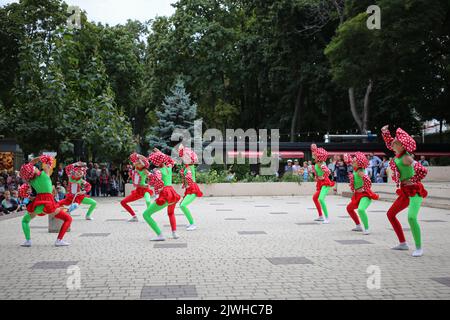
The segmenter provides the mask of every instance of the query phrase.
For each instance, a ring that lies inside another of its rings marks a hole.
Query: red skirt
[[[317,180],[316,185],[316,190],[319,191],[320,191],[323,186],[335,187],[335,182],[332,181],[328,178],[326,178],[322,180]]]
[[[80,205],[84,198],[88,197],[87,195],[83,194],[76,195],[69,193],[70,194],[66,194],[66,197],[58,202],[58,206],[64,205],[67,206],[73,204],[71,203],[76,203],[79,205]],[[74,199],[75,195],[76,196],[75,201]]]
[[[42,194],[37,194],[35,198],[32,202],[27,205],[27,211],[31,213],[33,213],[38,206],[43,205],[44,205],[43,213],[39,214],[39,216],[43,216],[47,214],[51,214],[55,212],[57,210],[58,206],[52,194],[50,193],[40,193]]]
[[[153,195],[153,191],[150,188],[146,187],[136,187],[136,189],[131,191],[131,195],[132,195],[136,197],[143,198],[145,194],[146,193],[150,193],[148,194]]]
[[[419,182],[412,185],[402,185],[401,188],[396,191],[397,194],[401,197],[413,197],[417,195],[421,196],[422,198],[426,198],[428,194],[427,190],[424,187],[422,183]]]
[[[362,198],[366,197],[372,200],[378,200],[380,195],[376,194],[370,190],[369,191],[359,192],[355,192],[352,198],[352,201],[358,204],[361,200]]]
[[[166,203],[167,201],[170,205],[177,202],[181,199],[180,195],[178,195],[172,186],[165,186],[161,191],[159,194],[158,198],[155,200],[156,204],[160,206]]]
[[[186,196],[190,194],[194,194],[198,197],[202,197],[203,195],[203,194],[200,189],[196,183],[192,183],[192,184],[187,187],[189,188],[186,188],[184,196]]]

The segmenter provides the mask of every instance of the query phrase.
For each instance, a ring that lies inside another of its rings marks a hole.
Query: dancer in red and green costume
[[[58,202],[58,206],[70,206],[69,211],[73,211],[75,205],[85,204],[90,206],[86,214],[86,220],[94,220],[91,216],[96,207],[97,202],[88,196],[87,194],[91,189],[91,185],[86,181],[82,178],[86,175],[87,168],[86,164],[82,162],[78,162],[66,166],[65,170],[67,175],[69,179],[68,190],[66,197]]]
[[[188,207],[197,197],[202,197],[203,195],[198,186],[196,182],[196,171],[195,164],[198,160],[196,153],[192,150],[180,144],[179,155],[185,167],[180,171],[182,178],[183,188],[186,188],[184,198],[180,205],[180,207],[189,222],[186,231],[192,231],[197,228],[194,222],[194,220]]]
[[[128,204],[128,203],[136,201],[140,199],[144,198],[146,203],[147,209],[151,203],[151,196],[153,195],[153,191],[149,187],[147,181],[148,176],[149,177],[150,173],[148,169],[150,165],[148,159],[144,156],[136,153],[132,153],[129,158],[134,166],[134,170],[131,170],[130,173],[135,190],[132,191],[130,195],[125,198],[121,201],[121,204],[132,216],[129,222],[138,222],[138,218],[133,210]]]
[[[353,172],[349,174],[350,188],[354,194],[351,201],[347,207],[347,211],[357,226],[351,231],[361,232],[365,235],[370,235],[368,217],[366,211],[372,201],[379,199],[378,195],[372,192],[371,188],[372,184],[369,176],[365,174],[365,169],[369,166],[369,162],[365,154],[357,152],[352,156],[344,155],[344,161],[348,164],[352,164],[353,168]],[[362,227],[359,218],[363,221],[364,229]],[[357,210],[358,214],[354,211]]]
[[[316,183],[316,192],[313,197],[313,200],[317,209],[319,216],[315,221],[321,222],[325,224],[329,224],[329,217],[327,208],[325,200],[329,190],[336,184],[329,179],[330,172],[326,164],[326,160],[328,159],[328,153],[324,148],[319,148],[314,144],[311,145],[311,150],[314,161],[315,159],[315,164],[313,168],[313,172],[315,177]]]
[[[423,200],[428,194],[421,182],[427,175],[427,169],[418,162],[413,159],[412,154],[416,149],[416,142],[410,135],[400,128],[397,129],[395,138],[391,137],[388,124],[382,128],[382,135],[388,149],[394,151],[395,157],[390,163],[393,181],[397,184],[397,191],[398,197],[386,214],[399,240],[400,244],[392,249],[397,250],[409,250],[401,224],[395,216],[408,207],[408,222],[410,226],[415,243],[416,249],[413,253],[413,257],[419,257],[423,255],[423,251],[421,237],[421,232],[417,217]]]
[[[170,222],[172,230],[173,238],[178,238],[176,231],[175,204],[181,199],[172,186],[172,169],[175,163],[173,159],[167,155],[164,154],[155,148],[153,153],[149,155],[149,160],[158,168],[150,177],[150,182],[158,196],[156,200],[150,204],[150,206],[144,211],[143,216],[146,221],[157,236],[151,239],[151,241],[164,241],[165,237],[157,224],[152,217],[153,214],[167,207]]]
[[[32,244],[31,240],[29,223],[36,215],[40,216],[51,215],[58,219],[62,220],[63,222],[54,246],[66,246],[70,245],[62,239],[71,225],[72,219],[65,208],[59,208],[52,194],[52,183],[50,177],[56,164],[55,159],[49,156],[44,155],[34,159],[27,164],[23,165],[20,170],[20,177],[29,183],[22,184],[20,191],[20,198],[30,198],[31,194],[31,188],[35,189],[36,195],[27,206],[27,211],[23,217],[22,222],[22,227],[26,240],[22,246],[30,248]],[[42,171],[34,166],[40,161],[42,165]]]

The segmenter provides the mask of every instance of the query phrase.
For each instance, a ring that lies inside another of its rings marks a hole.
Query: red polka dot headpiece
[[[35,176],[35,166],[30,163],[29,163],[21,166],[20,171],[20,177],[23,179],[28,181],[33,179]]]
[[[180,156],[185,164],[193,164],[198,162],[198,158],[196,153],[191,149],[186,147],[184,147],[179,149],[179,158]],[[185,160],[188,159],[191,161],[188,163],[186,163]]]
[[[54,168],[56,164],[56,162],[55,158],[52,157],[47,155],[43,155],[41,156],[40,157],[40,161],[45,164],[52,168]]]
[[[407,152],[411,153],[415,151],[416,149],[416,142],[407,132],[400,128],[398,128],[396,132],[396,135],[395,140],[399,141]]]
[[[317,148],[313,150],[312,151],[315,156],[316,160],[322,162],[327,160],[329,156],[327,151],[325,149],[321,148]]]
[[[19,197],[23,199],[29,197],[31,193],[31,186],[25,183],[18,188]]]
[[[365,154],[361,152],[356,152],[354,155],[353,159],[356,161],[358,167],[361,168],[365,169],[369,166],[369,162]]]
[[[146,168],[148,168],[150,165],[149,161],[145,157],[140,155],[136,153],[132,153],[129,158],[130,160],[133,164],[140,163]]]
[[[28,198],[30,196],[31,192],[31,188],[29,184],[27,183],[25,183],[20,186],[18,192],[19,190],[19,197],[23,199]]]
[[[172,158],[161,152],[154,152],[150,154],[148,158],[150,162],[152,162],[155,166],[160,167],[164,165],[171,166],[175,165],[174,164],[174,162]]]
[[[75,165],[71,167],[71,171],[70,173],[71,175],[82,174],[80,175],[85,176],[87,172],[87,168],[83,166],[75,166]]]

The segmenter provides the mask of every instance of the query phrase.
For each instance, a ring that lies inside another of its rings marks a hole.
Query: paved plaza
[[[390,203],[375,201],[368,211],[372,234],[368,236],[352,232],[353,224],[344,209],[349,199],[333,196],[328,197],[331,225],[313,223],[316,214],[311,197],[294,197],[254,197],[200,198],[190,206],[199,227],[195,232],[185,232],[186,220],[179,209],[176,210],[180,239],[171,240],[168,215],[164,210],[154,215],[169,240],[165,242],[149,242],[153,234],[142,218],[144,202],[137,202],[133,205],[142,221],[138,223],[126,223],[129,216],[121,207],[118,198],[99,199],[94,221],[84,221],[85,207],[75,211],[71,232],[65,236],[72,246],[57,248],[53,246],[56,235],[47,232],[47,217],[38,217],[31,222],[33,247],[23,248],[19,246],[23,241],[20,217],[0,220],[0,299],[422,299],[450,299],[450,210],[423,208],[419,217],[423,235],[425,254],[422,258],[412,258],[411,252],[397,252],[389,249],[398,243],[385,215]],[[408,229],[406,212],[399,215],[403,226]],[[409,228],[405,233],[412,248],[412,237]]]

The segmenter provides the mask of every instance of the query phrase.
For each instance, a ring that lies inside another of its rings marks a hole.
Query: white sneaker
[[[363,235],[370,235],[370,231],[368,229],[363,231]]]
[[[27,240],[20,246],[25,247],[31,247],[32,245],[32,244],[31,240]]]
[[[186,230],[189,231],[193,231],[197,229],[197,226],[193,224],[188,226],[187,226]]]
[[[320,217],[314,220],[315,221],[319,222],[323,222],[324,220],[323,216],[320,216]]]
[[[57,247],[68,246],[71,244],[63,240],[56,240],[55,245]]]
[[[172,238],[174,239],[178,239],[179,237],[176,232],[172,232]]]
[[[323,224],[329,224],[330,222],[330,220],[328,219],[324,219],[322,223]]]
[[[353,230],[352,228],[352,231],[357,232],[362,232],[363,230],[362,226],[361,225],[357,225]]]
[[[95,220],[90,216],[86,216],[86,220],[93,221],[91,220]]]
[[[409,248],[407,244],[405,243],[401,243],[397,246],[392,248],[392,250],[396,250],[405,251],[409,250]]]
[[[134,216],[127,221],[129,222],[139,222],[139,220],[137,216]]]
[[[416,249],[413,253],[412,256],[415,257],[419,257],[423,256],[423,249],[419,248],[420,249]]]
[[[165,241],[165,237],[161,234],[161,235],[155,237],[149,240],[152,241]]]

